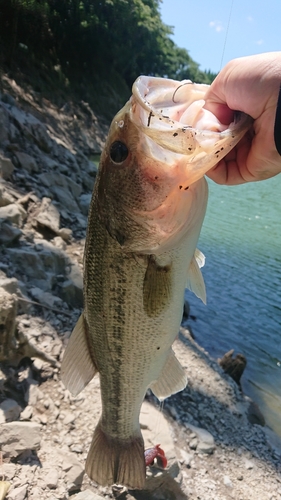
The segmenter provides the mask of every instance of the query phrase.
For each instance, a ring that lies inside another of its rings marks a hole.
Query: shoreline
[[[101,412],[98,377],[94,379],[77,398],[73,398],[60,382],[59,369],[65,345],[78,318],[82,304],[82,264],[87,212],[96,170],[88,158],[90,129],[83,138],[72,133],[73,117],[49,106],[47,119],[44,113],[48,105],[32,114],[21,106],[15,96],[19,92],[18,100],[24,96],[14,85],[14,95],[5,94],[0,101],[0,133],[2,148],[0,152],[0,240],[1,244],[0,279],[1,322],[5,338],[0,375],[0,441],[3,458],[1,474],[11,485],[6,500],[63,500],[71,498],[92,500],[94,494],[101,498],[173,500],[229,500],[281,500],[281,441],[272,433],[248,421],[249,398],[241,394],[237,386],[192,338],[183,327],[174,347],[177,356],[187,373],[189,382],[187,389],[165,400],[163,412],[155,411],[147,399],[149,424],[144,431],[148,444],[158,444],[157,426],[165,425],[162,444],[169,460],[168,469],[163,471],[153,467],[148,468],[148,483],[146,492],[128,492],[124,489],[100,488],[84,476],[84,466],[93,431]],[[103,141],[99,135],[97,146]],[[81,120],[81,131],[86,127]]]

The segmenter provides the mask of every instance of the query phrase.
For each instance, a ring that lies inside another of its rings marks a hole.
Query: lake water
[[[186,297],[191,306],[191,314],[196,315],[196,321],[189,321],[197,341],[216,359],[232,348],[246,356],[247,366],[242,378],[242,388],[259,406],[265,417],[267,424],[281,436],[281,206],[281,175],[270,180],[233,187],[225,187],[209,182],[209,203],[198,246],[206,257],[206,264],[202,270],[207,290],[207,307],[187,290]]]

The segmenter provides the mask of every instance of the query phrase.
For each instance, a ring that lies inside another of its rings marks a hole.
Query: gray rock
[[[42,304],[52,307],[61,307],[63,303],[62,299],[48,292],[46,292],[37,287],[33,287],[30,289],[30,293],[34,300],[39,302]]]
[[[229,476],[225,475],[223,478],[223,481],[224,485],[228,487],[228,488],[232,488],[233,486],[233,484]]]
[[[40,149],[46,153],[50,153],[51,151],[54,147],[54,142],[50,137],[44,124],[43,124],[38,120],[34,119],[30,119],[29,121],[28,128],[31,132],[33,136],[33,139]],[[31,115],[28,116],[31,117]]]
[[[47,487],[51,489],[56,489],[58,485],[59,477],[58,470],[54,469],[53,469],[49,471],[45,477],[44,475],[44,481]]]
[[[60,296],[67,304],[78,307],[83,307],[83,280],[82,273],[78,265],[72,264],[70,272],[68,276],[69,279],[62,283],[60,289]]]
[[[0,288],[0,330],[1,334],[0,351],[0,362],[5,361],[12,359],[16,341],[15,340],[16,317],[17,313],[17,302],[14,296],[5,291],[4,289]]]
[[[24,500],[26,497],[28,485],[23,485],[22,486],[15,488],[9,492],[7,499],[8,500]]]
[[[4,246],[8,246],[15,242],[21,237],[22,233],[22,231],[18,228],[13,226],[9,223],[2,219],[0,219],[0,244],[3,244]]]
[[[85,229],[86,229],[87,225],[87,218],[83,215],[79,213],[76,213],[75,215],[77,223],[79,224],[80,228]]]
[[[265,419],[259,407],[255,402],[251,401],[248,408],[247,416],[250,423],[258,425],[265,426]]]
[[[8,248],[7,251],[11,262],[16,269],[21,270],[22,273],[30,278],[42,279],[46,279],[46,274],[43,263],[37,251],[30,249],[32,248],[26,247],[28,248]],[[22,268],[22,264],[24,261],[24,268]]]
[[[244,465],[247,470],[250,470],[254,468],[254,462],[251,462],[253,461],[247,459],[246,457],[244,460]]]
[[[38,500],[43,499],[43,492],[42,488],[40,488],[36,486],[34,486],[30,492],[28,498],[31,500]]]
[[[28,387],[25,394],[25,401],[31,406],[35,406],[38,400],[39,400],[43,399],[44,395],[38,386],[38,382],[32,379],[28,378],[27,381]]]
[[[10,180],[12,176],[14,170],[14,166],[12,162],[9,158],[6,158],[1,155],[0,156],[0,177],[1,177],[5,180]]]
[[[52,243],[45,240],[35,240],[35,247],[42,261],[43,266],[46,271],[56,274],[63,274],[66,272],[66,268],[70,263],[68,255],[63,251],[53,245]]]
[[[60,215],[58,210],[53,204],[51,199],[44,197],[41,205],[39,214],[35,218],[35,220],[38,224],[48,228],[52,231],[57,234],[59,230],[60,222]]]
[[[50,156],[46,155],[45,154],[41,152],[40,157],[40,163],[48,170],[56,170],[59,168],[60,164],[60,162],[59,161],[54,159]]]
[[[9,115],[7,110],[5,106],[1,102],[0,104],[0,143],[1,145],[7,142],[8,142],[9,136]],[[3,99],[5,95],[1,98]]]
[[[198,445],[198,440],[195,436],[195,438],[192,438],[189,443],[189,445],[190,449],[195,450],[196,450],[196,449]]]
[[[79,307],[79,308],[83,306],[83,292],[82,287],[77,286],[77,284],[71,280],[67,280],[61,284],[59,293],[64,302],[74,307]]]
[[[7,93],[4,93],[1,98],[2,102],[7,104],[11,106],[15,106],[16,105],[16,101],[14,97]]]
[[[0,443],[4,458],[5,457],[11,458],[16,457],[22,453],[27,450],[38,450],[40,447],[41,436],[40,433],[40,425],[32,422],[12,422],[8,423],[0,424]]]
[[[191,462],[193,458],[193,454],[191,453],[189,453],[182,449],[180,449],[180,455],[181,453],[183,463],[187,466],[190,465],[190,461]]]
[[[40,226],[47,228],[62,238],[66,241],[70,240],[72,235],[72,231],[67,228],[60,228],[60,215],[59,211],[50,198],[44,197],[38,215],[35,217],[34,222],[40,230]]]
[[[21,412],[20,416],[20,420],[25,421],[27,421],[31,419],[33,412],[33,407],[31,405],[27,405],[23,411]]]
[[[27,216],[26,212],[22,206],[14,203],[12,204],[1,207],[0,208],[0,219],[2,219],[8,221],[12,224],[14,224],[18,227],[22,227],[23,223]]]
[[[104,500],[104,497],[102,497],[89,490],[84,490],[73,497],[73,500]]]
[[[15,476],[17,472],[17,465],[12,463],[2,463],[1,468],[1,474],[7,479],[5,480],[11,481]]]
[[[29,155],[23,152],[16,152],[15,155],[19,165],[30,174],[31,174],[35,172],[39,172],[39,168],[35,159]]]
[[[47,289],[51,287],[54,276],[58,274],[65,274],[67,265],[69,264],[69,258],[63,251],[57,248],[51,243],[44,240],[35,240],[35,250],[30,247],[14,248],[8,248],[7,250],[10,260],[18,270],[33,280],[33,283],[40,288],[46,290],[44,283],[40,284],[38,280],[46,281],[49,277],[49,281]]]
[[[76,418],[76,415],[75,414],[71,412],[67,412],[65,415],[63,422],[64,425],[67,425],[74,422]]]
[[[66,473],[66,480],[68,484],[68,491],[74,491],[80,488],[82,484],[84,473],[84,467],[79,461],[73,453],[72,454],[68,453],[64,453],[63,458],[63,464],[62,468]]]
[[[61,236],[57,236],[51,240],[52,244],[57,248],[62,249],[60,250],[65,250],[67,246],[66,243]]]
[[[72,213],[76,213],[80,210],[78,205],[73,196],[68,190],[63,187],[54,185],[50,189],[51,193],[53,193],[60,204],[66,209]]]
[[[5,182],[4,184],[2,180],[1,182],[1,175],[0,177],[0,207],[8,205],[12,203],[14,203],[15,199],[5,186]]]
[[[23,297],[23,293],[21,289],[22,287],[24,290],[24,285],[15,278],[7,278],[4,274],[3,278],[0,274],[0,288],[4,289],[8,293],[17,295],[19,297]]]
[[[82,190],[81,185],[78,184],[69,177],[63,174],[54,172],[47,172],[41,174],[38,176],[43,185],[49,188],[54,193],[53,189],[57,186],[59,186],[65,190],[69,191],[70,194],[77,200],[78,200]]]
[[[68,228],[61,228],[58,234],[65,242],[70,242],[70,241],[72,237],[72,230]]]
[[[22,409],[15,400],[8,398],[7,399],[3,401],[0,405],[0,423],[8,422],[13,421],[18,419]]]
[[[213,437],[207,430],[188,424],[188,426],[196,435],[198,440],[197,449],[198,452],[209,454],[213,453],[215,446],[214,438]]]
[[[86,216],[88,215],[89,206],[91,201],[92,196],[89,192],[88,194],[82,194],[79,198],[79,204],[82,214]]]

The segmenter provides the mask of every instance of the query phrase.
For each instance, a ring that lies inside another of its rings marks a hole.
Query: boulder
[[[197,444],[196,448],[198,452],[209,454],[212,454],[216,446],[215,447],[215,442],[213,437],[207,430],[188,424],[188,427],[196,434],[197,438]],[[190,445],[191,449],[193,448]]]
[[[1,174],[0,176],[0,207],[1,207],[14,203],[14,198],[10,192],[8,190],[5,184],[7,184],[2,180],[1,179]]]
[[[36,223],[40,226],[45,227],[56,234],[58,234],[60,225],[60,214],[56,206],[52,202],[51,198],[44,197],[41,204],[39,213],[35,218]]]
[[[47,172],[41,174],[38,176],[43,185],[47,187],[52,191],[58,186],[59,186],[69,191],[74,198],[78,200],[82,190],[81,186],[71,179],[71,177],[65,175],[57,172]]]
[[[233,358],[234,348],[228,352],[220,359],[218,361],[224,372],[228,374],[239,386],[240,384],[240,380],[244,371],[246,367],[247,362],[246,357],[242,354],[237,354],[235,358]]]
[[[1,177],[5,180],[10,180],[12,176],[14,170],[14,166],[12,162],[9,158],[5,158],[4,156],[0,155],[0,177]]]
[[[6,423],[0,425],[0,443],[2,452],[4,457],[10,458],[14,458],[18,456],[22,453],[27,450],[38,450],[40,447],[41,436],[40,433],[40,425],[36,423],[32,422],[24,422],[19,421]]]
[[[0,103],[0,144],[3,144],[9,141],[9,114],[7,110],[5,105],[2,103]]]
[[[0,405],[0,423],[2,423],[17,420],[19,417],[22,410],[22,409],[15,400],[8,398],[7,397]]]
[[[79,204],[82,214],[86,216],[88,215],[89,206],[91,201],[92,195],[93,194],[88,193],[86,194],[82,194],[79,198]]]
[[[66,474],[66,478],[68,485],[68,491],[74,491],[80,489],[83,480],[84,472],[84,468],[80,461],[76,458],[75,454],[65,453],[63,455],[63,464],[62,469]]]
[[[28,486],[27,484],[20,486],[15,488],[9,491],[8,500],[24,500],[26,497]]]
[[[15,297],[7,292],[2,288],[0,288],[0,362],[6,361],[13,357],[13,354],[16,347],[15,331],[16,327],[17,301]]]
[[[20,228],[23,226],[23,223],[27,216],[27,214],[23,207],[18,204],[14,203],[4,206],[0,207],[0,218],[11,223],[9,224],[13,224]]]
[[[104,500],[104,498],[90,490],[84,490],[73,497],[74,500]]]
[[[29,174],[31,174],[35,172],[39,172],[39,168],[35,159],[31,156],[23,152],[16,152],[15,155],[16,158],[18,163],[22,169],[26,170]]]
[[[2,244],[5,246],[11,245],[11,244],[16,242],[21,237],[22,233],[22,231],[18,228],[13,226],[9,223],[2,219],[0,219],[0,244]]]
[[[57,186],[55,185],[51,187],[50,186],[50,190],[60,204],[62,206],[67,210],[72,213],[75,213],[80,211],[79,207],[75,199],[70,191],[61,186]]]

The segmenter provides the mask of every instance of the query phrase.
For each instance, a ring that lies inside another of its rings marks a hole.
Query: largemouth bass
[[[86,462],[86,471],[90,478],[102,485],[122,484],[132,488],[143,488],[145,481],[144,445],[139,423],[139,413],[147,389],[150,388],[160,400],[184,389],[187,382],[185,373],[176,358],[171,346],[179,330],[183,309],[184,292],[186,285],[205,302],[206,298],[204,282],[200,270],[204,257],[196,248],[206,209],[208,193],[204,174],[236,145],[250,125],[249,117],[238,113],[230,126],[223,125],[209,112],[203,109],[204,96],[209,86],[150,77],[139,77],[134,84],[132,97],[113,119],[102,155],[90,207],[84,258],[84,309],[72,334],[62,362],[62,379],[66,387],[76,396],[99,371],[102,403],[102,415],[96,428]]]

